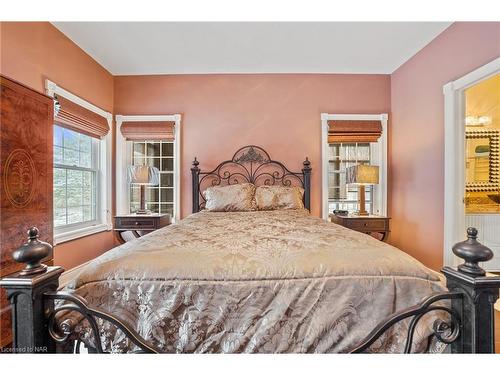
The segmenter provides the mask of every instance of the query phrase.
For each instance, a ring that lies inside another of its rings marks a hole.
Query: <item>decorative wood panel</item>
[[[23,268],[12,260],[11,253],[27,239],[27,227],[38,226],[42,235],[41,240],[53,243],[53,220],[52,197],[53,171],[53,102],[51,98],[0,75],[0,104],[1,108],[0,121],[0,227],[0,276],[4,276]],[[10,343],[10,310],[3,291],[0,297],[0,346]],[[46,261],[53,259],[51,253]]]

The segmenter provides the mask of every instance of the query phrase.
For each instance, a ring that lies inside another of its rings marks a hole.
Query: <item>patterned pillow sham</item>
[[[243,184],[238,184],[223,186],[215,186],[208,188],[203,192],[206,202],[205,209],[209,211],[221,211],[225,212],[234,211],[254,211],[256,208],[254,197],[255,191],[255,185],[248,183],[241,183]]]
[[[303,200],[304,189],[300,187],[270,186],[264,186],[256,187],[255,194],[255,199],[258,210],[272,210],[295,209],[304,209]]]

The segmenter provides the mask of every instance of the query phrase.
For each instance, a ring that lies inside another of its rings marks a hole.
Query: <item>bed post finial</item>
[[[192,163],[191,173],[192,175],[192,203],[193,207],[192,208],[192,212],[195,213],[199,211],[199,178],[200,168],[198,167],[199,163],[196,156]]]
[[[54,351],[54,342],[50,339],[47,327],[47,316],[54,309],[53,302],[44,299],[44,293],[58,290],[59,277],[64,270],[61,266],[51,267],[41,264],[41,260],[51,253],[52,248],[50,244],[38,240],[39,231],[35,226],[28,229],[29,241],[22,245],[12,253],[13,258],[18,262],[26,264],[24,269],[0,279],[0,286],[6,290],[8,299],[12,307],[13,351],[20,353],[41,353]]]
[[[465,260],[463,264],[459,265],[458,269],[463,272],[475,276],[484,276],[487,272],[479,266],[478,262],[485,262],[493,258],[493,251],[476,240],[478,232],[476,228],[470,227],[467,230],[467,240],[458,243],[453,246],[452,250],[455,255]]]
[[[310,179],[311,173],[311,163],[308,158],[307,156],[303,163],[303,167],[302,171],[303,175],[304,199],[304,205],[306,209],[311,210],[310,192],[311,186],[311,177]]]
[[[195,156],[193,161],[192,163],[193,167],[192,170],[195,169],[199,170],[198,165],[199,165],[199,161],[198,161],[196,156]]]
[[[17,262],[26,264],[25,268],[20,273],[20,275],[32,275],[45,272],[47,267],[46,265],[40,262],[52,252],[52,246],[45,242],[39,240],[39,231],[37,227],[31,227],[28,231],[28,242],[22,245],[12,253],[12,258]]]
[[[453,353],[495,353],[494,330],[494,304],[499,297],[500,276],[486,276],[485,270],[480,267],[478,263],[490,260],[493,256],[493,252],[477,240],[478,231],[474,228],[467,228],[467,240],[458,243],[453,246],[453,253],[466,261],[455,269],[450,267],[444,267],[442,271],[446,277],[448,289],[452,292],[458,292],[462,294],[463,298],[451,300],[451,308],[460,318],[462,325],[459,338],[450,345]]]

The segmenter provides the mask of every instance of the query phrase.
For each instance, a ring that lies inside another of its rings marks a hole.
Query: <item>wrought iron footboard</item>
[[[69,351],[79,353],[82,337],[74,335],[74,322],[60,319],[60,315],[69,312],[76,312],[89,324],[93,339],[92,352],[103,353],[104,349],[102,345],[98,320],[108,322],[123,332],[130,342],[139,349],[134,352],[143,353],[161,353],[159,349],[147,342],[127,323],[113,315],[90,307],[82,297],[68,293],[57,291],[59,278],[63,271],[62,267],[47,267],[40,262],[51,249],[50,245],[38,240],[38,229],[32,227],[29,231],[29,241],[13,253],[14,260],[26,264],[25,269],[0,280],[0,286],[6,289],[8,298],[12,306],[13,348],[14,352],[28,353]],[[494,353],[494,304],[498,298],[500,283],[500,276],[486,277],[485,272],[477,263],[490,260],[493,255],[492,251],[477,241],[477,229],[468,228],[468,239],[455,245],[452,252],[466,261],[456,269],[445,266],[442,271],[446,278],[449,292],[431,295],[418,305],[395,313],[382,322],[360,343],[353,348],[349,353],[361,353],[367,351],[383,334],[405,319],[410,319],[407,330],[404,353],[411,353],[415,331],[418,323],[426,314],[433,312],[441,312],[447,315],[448,319],[436,318],[433,324],[433,336],[442,343],[449,344],[452,353]]]
[[[460,332],[461,318],[457,312],[446,306],[436,305],[437,302],[445,300],[461,299],[463,294],[456,292],[448,292],[446,293],[439,293],[432,295],[427,298],[420,304],[399,312],[394,313],[384,321],[377,325],[373,331],[359,344],[349,353],[362,353],[368,350],[381,336],[398,323],[406,319],[411,318],[407,331],[405,345],[403,353],[407,354],[411,353],[416,326],[422,317],[427,314],[434,311],[442,311],[446,312],[450,319],[448,321],[438,318],[433,323],[433,333],[428,342],[434,336],[439,341],[445,344],[451,344],[458,339]]]
[[[47,317],[49,334],[54,341],[59,344],[67,344],[66,341],[72,336],[74,324],[64,321],[58,324],[56,319],[57,315],[63,312],[77,312],[89,323],[93,336],[94,346],[92,347],[96,353],[105,353],[102,346],[99,326],[96,318],[109,322],[124,333],[131,342],[138,347],[137,353],[160,353],[160,350],[147,343],[128,323],[122,321],[108,313],[89,307],[84,299],[80,296],[63,292],[48,292],[44,294],[46,301],[63,301],[67,302],[55,307],[49,312]],[[79,344],[82,340],[79,336],[76,340],[75,351],[78,352],[80,348]]]

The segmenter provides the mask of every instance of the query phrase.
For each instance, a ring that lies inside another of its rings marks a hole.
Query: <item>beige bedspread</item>
[[[232,213],[204,212],[194,214],[176,224],[162,229],[111,250],[75,271],[63,276],[61,289],[75,292],[85,298],[91,306],[107,311],[129,322],[147,341],[166,352],[258,352],[263,353],[346,352],[361,340],[381,321],[392,313],[415,304],[431,293],[446,290],[440,276],[400,250],[371,237],[313,217],[304,210],[237,212]],[[399,352],[404,344],[405,331],[396,328],[372,346],[374,351]],[[131,347],[120,333],[108,329],[101,338],[106,348],[116,351],[127,351]],[[430,331],[430,318],[421,321],[417,330],[416,349],[424,347]]]

